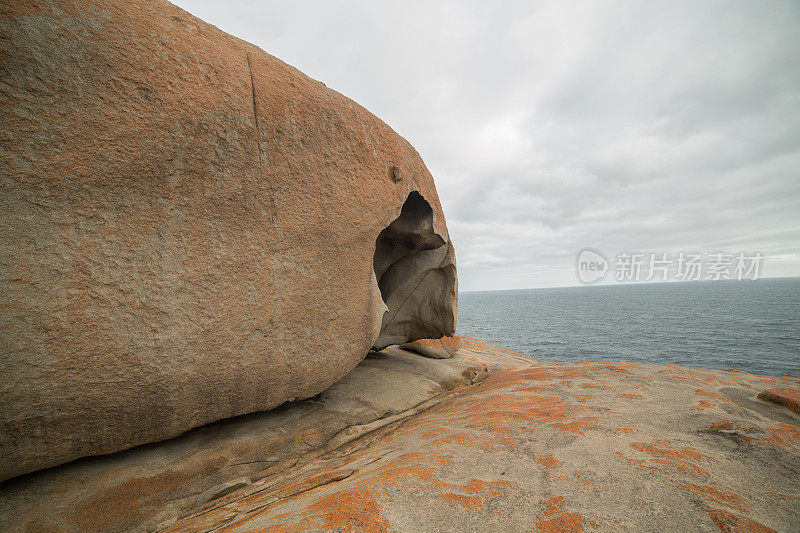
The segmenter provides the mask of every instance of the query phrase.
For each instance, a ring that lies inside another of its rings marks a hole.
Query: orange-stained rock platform
[[[800,388],[797,376],[775,378],[662,364],[597,363],[563,364],[538,362],[479,341],[464,338],[463,347],[453,359],[434,360],[393,351],[364,361],[374,379],[381,374],[381,364],[393,365],[394,379],[399,379],[398,360],[410,376],[418,364],[433,372],[443,364],[462,377],[430,388],[427,399],[406,400],[403,410],[391,410],[369,422],[328,436],[324,418],[316,419],[323,430],[294,461],[280,463],[228,484],[222,483],[189,506],[186,502],[148,527],[173,531],[322,531],[800,531],[800,418],[791,406]],[[109,529],[124,522],[103,523],[105,517],[128,513],[152,491],[178,493],[191,476],[181,465],[162,465],[148,477],[129,477],[128,491],[104,492],[91,484],[68,484],[70,477],[42,476],[45,486],[81,492],[85,529]],[[9,515],[9,504],[14,502],[14,486],[0,485],[0,520],[15,519],[48,507],[28,494],[27,507]],[[78,530],[77,522],[38,512],[39,521],[16,525]],[[234,442],[228,442],[227,452],[207,468],[224,470],[237,460]],[[261,417],[288,416],[309,408],[304,401]],[[99,484],[102,476],[83,466],[83,479]],[[195,438],[194,447],[204,447],[203,440]],[[34,481],[15,480],[30,488]],[[345,386],[358,388],[355,378]]]

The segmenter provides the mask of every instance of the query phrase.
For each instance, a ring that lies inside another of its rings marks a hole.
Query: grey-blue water
[[[675,363],[688,366],[742,371],[766,375],[800,374],[800,277],[749,281],[727,281],[595,286],[504,291],[466,292],[459,295],[458,334],[477,338],[548,361],[565,362],[608,360]]]

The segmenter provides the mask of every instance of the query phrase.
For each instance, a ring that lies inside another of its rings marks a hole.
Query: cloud
[[[362,104],[407,138],[420,152],[435,177],[458,255],[460,286],[464,290],[573,285],[575,255],[587,245],[612,255],[625,250],[762,252],[766,257],[765,276],[800,276],[800,122],[796,117],[800,102],[800,8],[793,2],[499,2],[276,2],[178,0],[178,5],[228,32],[248,40]]]

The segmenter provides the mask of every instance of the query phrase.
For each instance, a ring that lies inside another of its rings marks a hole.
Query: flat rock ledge
[[[167,441],[73,463],[7,481],[0,485],[0,522],[10,531],[102,531],[125,530],[209,531],[477,531],[797,531],[800,525],[800,419],[792,403],[800,390],[800,378],[788,375],[777,378],[669,365],[608,362],[569,364],[545,363],[473,339],[463,338],[461,349],[451,359],[435,360],[392,347],[369,357],[346,378],[317,397],[274,410],[212,424]]]
[[[442,361],[393,347],[371,354],[343,379],[324,392],[310,399],[288,403],[274,410],[228,419],[195,429],[173,439],[135,447],[118,453],[81,459],[67,464],[21,476],[0,483],[0,522],[2,531],[141,531],[154,530],[174,522],[185,513],[240,487],[249,487],[266,477],[292,469],[376,429],[414,414],[444,399],[449,391],[479,381],[488,375],[486,360],[494,366],[503,361],[530,360],[524,356],[477,341],[467,342],[457,357]],[[482,355],[491,346],[492,360]]]

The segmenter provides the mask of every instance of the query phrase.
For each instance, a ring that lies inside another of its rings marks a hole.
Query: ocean
[[[741,371],[765,375],[800,374],[800,278],[780,278],[751,281],[723,281],[614,285],[459,293],[457,334],[477,338],[550,362],[573,362],[607,360],[672,363],[694,367]]]

